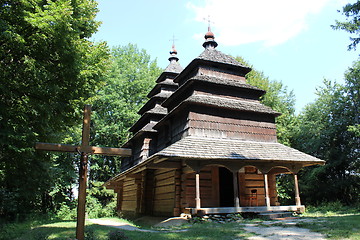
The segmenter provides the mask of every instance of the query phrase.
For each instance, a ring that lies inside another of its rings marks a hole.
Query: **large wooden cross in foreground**
[[[36,143],[35,148],[39,150],[55,151],[60,152],[73,152],[81,154],[79,169],[79,181],[78,200],[77,215],[76,238],[79,240],[84,240],[85,211],[86,195],[87,178],[87,174],[88,154],[96,154],[112,156],[131,156],[131,149],[119,148],[97,147],[91,146],[89,145],[90,139],[90,127],[91,105],[85,105],[84,110],[83,124],[82,135],[82,141],[80,146],[68,145],[64,144],[44,143]]]

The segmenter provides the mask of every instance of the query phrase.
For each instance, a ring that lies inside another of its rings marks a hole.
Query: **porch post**
[[[236,208],[239,208],[240,206],[239,198],[238,183],[238,172],[236,171],[237,172],[233,172],[233,180],[234,196],[234,204]]]
[[[196,189],[196,199],[195,197],[196,207],[197,209],[201,208],[200,192],[200,181],[199,172],[197,171],[195,176],[196,184],[195,182],[196,186],[195,185]]]
[[[296,206],[300,206],[301,204],[299,192],[298,179],[297,174],[294,173],[294,180],[295,194],[295,198]]]
[[[266,173],[264,173],[264,182],[265,194],[265,198],[266,206],[269,207],[270,207],[270,200],[269,196],[268,183],[268,174]]]

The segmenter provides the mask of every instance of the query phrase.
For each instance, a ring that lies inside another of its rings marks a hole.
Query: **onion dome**
[[[210,25],[208,28],[208,32],[204,35],[205,41],[202,46],[206,49],[213,49],[217,47],[218,45],[216,41],[215,40],[214,41],[215,37],[213,32],[211,32]]]
[[[170,57],[169,59],[170,63],[172,62],[176,62],[180,59],[177,57],[177,49],[176,51],[175,46],[173,43],[172,48],[170,52]]]

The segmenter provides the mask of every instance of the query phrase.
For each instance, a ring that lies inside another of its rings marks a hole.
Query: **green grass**
[[[310,222],[299,222],[296,226],[310,229],[313,231],[322,233],[330,239],[341,239],[360,240],[360,212],[359,208],[338,208],[332,211],[330,207],[318,208],[312,208],[310,207],[308,211],[300,217],[313,220]],[[182,239],[209,240],[222,239],[226,240],[235,239],[245,239],[253,235],[245,232],[242,228],[241,223],[226,223],[222,224],[216,223],[197,223],[178,227],[169,228],[168,231],[162,231],[157,228],[151,230],[158,230],[158,232],[124,231],[125,235],[134,240],[159,240]],[[72,221],[61,221],[53,222],[47,219],[39,220],[38,219],[21,223],[13,223],[0,226],[0,240],[14,239],[23,240],[37,240],[44,239],[67,240],[75,238],[75,230],[76,222]],[[87,238],[89,239],[106,240],[109,232],[116,228],[93,224],[87,221],[86,230],[95,238]],[[102,218],[108,220],[123,222],[134,226],[133,222],[122,219],[114,218]],[[261,224],[262,220],[257,219],[245,220],[244,223],[252,223]],[[142,224],[142,229],[151,229],[150,227]]]
[[[316,232],[320,232],[330,239],[343,239],[360,240],[360,213],[343,214],[341,213],[337,214],[332,212],[329,217],[329,213],[322,215],[317,213],[317,216],[307,217],[310,218],[317,218],[310,222],[306,222],[298,223],[297,226],[309,229]]]
[[[128,231],[123,231],[130,239],[139,240],[183,239],[210,240],[225,239],[223,240],[238,239],[245,239],[252,234],[250,234],[241,229],[238,223],[215,224],[215,223],[201,223],[175,228],[174,232],[168,231],[150,232]],[[2,238],[5,239],[32,240],[47,239],[62,240],[75,239],[75,230],[76,222],[70,221],[63,221],[48,224],[44,224],[34,227],[26,232],[22,232],[20,236],[7,238]],[[86,226],[87,232],[91,231],[95,237],[95,239],[102,240],[108,239],[107,234],[115,228],[92,224],[87,222]],[[176,230],[183,230],[188,229],[185,231],[176,232]]]
[[[309,229],[316,232],[320,232],[330,239],[343,239],[360,240],[360,207],[352,207],[344,206],[337,202],[334,203],[329,203],[316,207],[308,207],[306,213],[304,213],[302,217],[312,219],[314,220],[310,222],[306,222],[298,223],[297,226]]]

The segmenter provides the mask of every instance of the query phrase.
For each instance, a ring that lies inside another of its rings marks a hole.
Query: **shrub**
[[[62,203],[60,209],[57,211],[56,216],[58,218],[64,220],[72,220],[76,219],[76,209],[74,208],[70,208],[66,203]]]
[[[120,230],[112,230],[114,231],[109,232],[108,236],[109,240],[129,240],[129,238]]]

